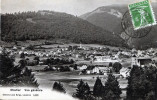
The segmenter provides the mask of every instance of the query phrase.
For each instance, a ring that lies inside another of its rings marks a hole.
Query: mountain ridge
[[[124,40],[120,38],[110,32],[105,30],[100,27],[96,26],[92,24],[87,21],[81,19],[75,16],[69,14],[51,11],[47,11],[43,10],[44,11],[32,12],[26,12],[10,14],[2,14],[1,19],[2,17],[2,35],[1,39],[4,41],[14,41],[18,40],[23,41],[28,40],[47,39],[57,39],[55,38],[71,40],[72,42],[79,43],[94,43],[117,46],[128,46],[122,41]]]
[[[123,28],[122,30],[121,23],[122,18],[123,17],[118,17],[113,14],[108,13],[114,9],[115,12],[120,12],[122,15],[123,16],[124,13],[128,11],[127,5],[121,5],[115,4],[117,5],[112,5],[99,7],[96,9],[90,12],[84,14],[80,16],[79,17],[85,20],[86,20],[91,23],[106,30],[116,34],[120,36],[121,38],[126,39],[127,39],[126,42],[130,47],[134,47],[142,49],[143,48],[148,47],[149,44],[153,45],[149,47],[154,47],[157,39],[157,35],[155,34],[157,31],[157,26],[153,26],[153,29],[146,37],[142,38],[130,38],[125,34]],[[156,16],[155,18],[157,18],[157,4],[155,3],[152,4],[153,10],[155,12]],[[99,13],[96,12],[99,11]],[[147,40],[151,39],[150,40],[150,41]]]

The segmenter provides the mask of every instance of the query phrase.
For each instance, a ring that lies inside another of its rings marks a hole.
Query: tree
[[[71,50],[73,50],[73,48],[74,47],[70,46],[68,48],[69,52]]]
[[[118,62],[116,62],[113,64],[113,68],[115,72],[119,72],[122,67],[122,65]]]
[[[97,77],[96,81],[93,88],[93,95],[97,97],[101,97],[102,95],[103,89],[103,85],[99,77]]]
[[[69,63],[72,64],[74,63],[74,60],[72,59],[71,58]]]
[[[57,90],[58,86],[58,83],[56,82],[54,82],[53,86],[53,90]]]
[[[84,95],[86,96],[90,94],[90,88],[87,82],[86,81],[84,88],[85,88],[84,91]]]
[[[106,95],[105,99],[106,97],[106,100],[115,100],[116,97],[113,91],[110,90]]]
[[[25,55],[23,51],[20,55],[20,58],[25,58]]]
[[[74,64],[74,69],[77,70],[78,70],[77,65],[78,64]]]
[[[27,61],[23,59],[19,61],[20,68],[24,68],[25,67],[27,62],[25,62]]]
[[[155,93],[152,91],[148,93],[145,100],[156,100]]]
[[[85,96],[84,99],[85,100],[97,100],[94,96],[90,94],[90,95]]]
[[[4,52],[0,54],[0,65],[1,79],[3,77],[4,78],[10,75],[14,67],[13,60],[14,62],[14,59],[8,56],[9,55]]]
[[[83,93],[84,91],[84,87],[83,87],[85,83],[81,80],[80,81],[78,85],[77,84],[76,94],[73,95],[81,99],[82,99],[84,95]]]
[[[127,95],[127,99],[130,100],[139,100],[137,99],[148,100],[146,99],[150,100],[154,100],[156,99],[152,99],[150,98],[155,98],[156,82],[155,82],[157,77],[156,76],[157,72],[156,74],[156,68],[154,67],[150,67],[152,66],[143,68],[137,66],[133,66],[133,67],[130,73],[130,77],[128,79]]]
[[[155,96],[157,99],[157,72],[156,74],[155,85],[154,84],[155,90],[154,89],[155,92]]]
[[[109,65],[109,67],[112,67],[112,62],[110,62]]]
[[[119,100],[120,98],[120,94],[122,93],[120,87],[119,88],[119,83],[115,77],[115,75],[114,77],[111,73],[110,75],[109,73],[107,81],[105,84],[104,89],[103,100]]]
[[[60,69],[61,72],[70,71],[70,70],[69,66],[61,66]]]
[[[90,94],[90,88],[87,83],[84,83],[81,79],[79,83],[77,86],[76,93],[73,94],[73,96],[78,98],[83,99],[89,96]]]
[[[39,58],[40,57],[36,56],[35,55],[34,60],[38,61],[37,62],[38,65],[40,60]]]
[[[66,93],[66,92],[63,86],[60,82],[55,82],[53,86],[53,90],[55,90],[59,92]]]
[[[29,50],[34,50],[34,47],[36,47],[30,44],[27,48]]]
[[[130,100],[133,98],[133,91],[134,93],[133,88],[133,84],[134,82],[132,81],[136,79],[134,79],[138,74],[138,76],[141,75],[137,73],[141,71],[140,70],[138,66],[136,65],[135,64],[131,70],[130,75],[128,79],[127,93],[127,99]]]
[[[32,74],[32,70],[31,70],[26,67],[24,73],[23,71],[23,75],[20,75],[23,77],[20,77],[22,85],[23,86],[29,86],[34,87],[38,87],[39,85],[37,81],[34,76],[34,74]]]

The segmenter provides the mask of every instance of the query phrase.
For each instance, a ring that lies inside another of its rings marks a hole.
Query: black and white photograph
[[[157,0],[0,0],[0,60],[0,100],[157,100]],[[139,28],[135,28],[136,25]]]

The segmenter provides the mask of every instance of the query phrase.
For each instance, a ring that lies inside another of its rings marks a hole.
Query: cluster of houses
[[[108,67],[101,65],[102,66],[98,65],[91,66],[85,65],[83,65],[77,68],[82,72],[78,73],[81,75],[82,74],[99,74],[104,75],[111,72],[112,67]]]
[[[132,57],[132,61],[131,66],[135,65],[143,67],[146,66],[152,66],[156,67],[155,60],[154,59],[157,55],[157,49],[151,48],[147,50],[135,50],[135,49],[131,51],[133,52]]]
[[[101,65],[103,66],[98,65],[100,66],[96,65],[98,66],[93,66],[83,65],[79,67],[78,67],[81,72],[78,74],[80,75],[84,74],[89,75],[96,75],[94,74],[99,75],[107,75],[107,74],[112,72],[113,70],[113,68],[108,66],[109,67],[105,66]],[[122,67],[122,68],[119,73],[119,76],[123,78],[127,78],[130,74],[131,68],[126,67]]]
[[[110,50],[109,48],[103,47],[88,47],[82,46],[80,43],[80,46],[72,46],[62,47],[56,46],[58,47],[52,47],[51,49],[37,48],[34,50],[30,50],[25,47],[18,47],[14,46],[11,48],[5,48],[5,51],[9,52],[10,55],[19,55],[22,53],[23,53],[28,56],[37,56],[41,58],[47,58],[52,57],[65,58],[72,59],[77,62],[78,61],[88,61],[92,62],[89,64],[100,63],[111,63],[120,62],[124,59],[121,57],[126,57],[131,58],[131,68],[133,65],[144,66],[156,66],[155,61],[152,60],[152,58],[157,56],[157,50],[153,48],[151,48],[147,50],[138,50],[134,49],[130,50]],[[85,65],[85,64],[81,66],[78,66],[78,69],[81,71],[85,70],[86,72],[86,74],[105,74],[111,71],[111,67],[106,67],[106,65],[96,65],[93,67],[88,67],[88,65]],[[129,74],[130,69],[124,67],[120,70],[120,74],[125,77],[127,77]],[[0,53],[2,53],[4,49],[3,47],[0,47]]]
[[[143,67],[146,66],[152,66],[156,67],[155,61],[153,61],[151,57],[139,57],[135,55],[133,55],[132,60],[132,66],[136,65],[139,66]]]
[[[29,50],[25,48],[27,47],[21,47],[21,48],[14,46],[11,48],[6,48],[6,51],[10,53],[10,55],[14,55],[23,53],[28,56],[37,55],[35,56],[42,57],[70,57],[74,59],[75,60],[87,60],[87,59],[92,61],[95,62],[116,62],[120,59],[118,59],[118,55],[120,54],[118,51],[114,52],[109,51],[111,52],[105,51],[107,50],[103,48],[89,47],[88,50],[86,46],[86,48],[81,46],[75,49],[69,49],[69,47],[55,47],[51,49],[43,49]],[[1,49],[2,49],[2,47],[0,48]],[[123,53],[122,51],[121,54]],[[128,54],[127,52],[126,54]],[[3,50],[0,50],[1,51]]]
[[[118,59],[118,55],[117,57],[105,56],[100,55],[96,55],[94,58],[94,62],[118,62],[120,61],[117,61],[121,59]]]

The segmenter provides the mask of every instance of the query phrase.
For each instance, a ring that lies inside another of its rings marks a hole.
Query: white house
[[[92,71],[92,73],[94,73],[99,74],[101,70],[100,71],[99,67],[94,67]]]
[[[126,78],[131,75],[130,74],[131,69],[125,68],[123,67],[120,71],[120,75],[124,77],[125,78]]]
[[[91,66],[86,69],[87,74],[99,74],[100,73],[100,69],[97,67]]]
[[[13,50],[17,50],[17,47],[15,46],[13,46]]]
[[[83,66],[79,67],[79,70],[82,70],[87,69],[87,65],[81,65]]]
[[[91,67],[91,68],[86,70],[87,72],[87,74],[94,74],[107,73],[110,71],[110,68],[106,67]]]
[[[94,62],[120,62],[116,59],[112,59],[112,57],[108,56],[97,56],[93,57],[95,58]]]

